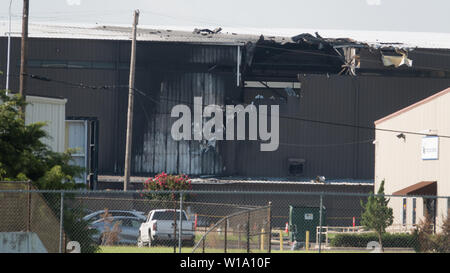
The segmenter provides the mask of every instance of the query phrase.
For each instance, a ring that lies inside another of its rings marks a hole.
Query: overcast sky
[[[30,0],[30,22],[106,24],[132,24],[132,10],[141,9],[140,25],[210,27],[216,26],[246,28],[297,28],[320,29],[375,30],[409,31],[420,32],[445,32],[450,33],[450,0],[308,0],[209,0],[128,0],[124,1],[112,0]],[[13,20],[20,20],[22,9],[22,0],[12,0],[12,8]],[[9,0],[0,0],[0,20],[4,21],[8,19]]]

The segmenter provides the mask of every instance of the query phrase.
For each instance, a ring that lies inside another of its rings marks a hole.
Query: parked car
[[[89,227],[91,229],[95,229],[98,231],[96,235],[92,236],[94,240],[101,244],[108,240],[108,236],[116,236],[116,238],[110,239],[113,244],[136,244],[138,239],[139,233],[139,228],[144,221],[140,218],[136,217],[120,216],[110,217],[100,219],[93,222]],[[116,233],[112,235],[111,233]]]
[[[146,217],[144,212],[132,210],[108,210],[108,215],[115,217],[121,216],[122,217],[135,217],[140,219],[144,221],[146,220]],[[89,214],[83,217],[83,220],[88,221],[95,221],[100,219],[103,218],[106,210],[100,210]]]
[[[161,209],[159,210],[153,210],[149,212],[147,219],[144,223],[142,223],[139,230],[138,245],[139,247],[146,246],[152,246],[161,243],[174,243],[178,242],[180,218],[180,210],[175,210]],[[184,245],[193,246],[195,242],[194,222],[187,218],[185,211],[181,211],[182,223],[182,231],[181,238]],[[176,222],[176,235],[174,239],[174,228]],[[175,212],[177,221],[174,221],[174,216]]]

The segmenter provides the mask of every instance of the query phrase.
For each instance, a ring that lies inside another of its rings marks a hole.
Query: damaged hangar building
[[[372,32],[321,32],[313,34],[281,35],[240,34],[220,29],[175,30],[139,28],[138,33],[132,157],[132,177],[146,177],[160,172],[188,174],[193,177],[238,177],[248,179],[287,179],[293,181],[308,181],[322,175],[328,181],[374,181],[374,131],[370,129],[374,121],[427,97],[450,86],[450,39],[446,35],[420,34],[421,40],[415,34]],[[64,26],[31,24],[29,28],[28,81],[27,95],[67,99],[65,113],[67,121],[82,121],[79,131],[65,136],[66,142],[79,143],[84,158],[78,162],[89,170],[91,178],[123,175],[131,36],[131,28],[108,26]],[[260,141],[174,141],[171,136],[171,126],[175,119],[170,117],[172,106],[192,103],[194,98],[202,96],[204,104],[228,105],[247,104],[280,105],[280,144],[276,152],[260,152]],[[10,89],[17,92],[19,86],[20,40],[20,25],[14,25],[11,56]],[[7,52],[6,23],[1,23],[0,52]],[[0,54],[0,70],[6,72],[6,55]],[[0,87],[5,88],[6,73],[0,76]]]

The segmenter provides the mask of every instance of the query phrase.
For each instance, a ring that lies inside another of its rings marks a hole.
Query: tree
[[[377,196],[371,193],[365,206],[361,200],[361,204],[365,210],[362,214],[362,219],[361,223],[366,229],[374,231],[377,235],[382,252],[383,250],[382,235],[386,232],[386,228],[393,224],[393,212],[392,208],[388,207],[389,199],[384,198],[384,185],[385,181],[383,180],[379,188]]]
[[[71,160],[71,155],[74,151],[70,150],[64,153],[57,153],[52,151],[42,140],[49,137],[43,128],[46,124],[41,122],[27,125],[25,123],[23,115],[20,109],[26,106],[25,100],[18,95],[7,96],[5,90],[0,90],[0,180],[17,181],[32,181],[35,186],[40,189],[49,189],[53,190],[81,188],[85,184],[75,184],[75,178],[82,173],[83,168],[69,164]]]
[[[75,178],[83,172],[83,168],[71,164],[73,150],[69,150],[64,153],[53,152],[42,140],[49,137],[43,128],[47,124],[41,123],[25,124],[24,115],[20,110],[26,107],[26,101],[19,95],[7,95],[5,90],[0,90],[0,181],[31,181],[36,188],[42,190],[70,190],[84,188],[86,184],[76,183]],[[87,221],[82,220],[83,214],[81,210],[75,210],[65,207],[64,212],[64,231],[71,240],[78,241],[81,245],[81,252],[94,252],[98,249],[91,237],[96,230],[89,230]],[[53,193],[43,193],[42,195],[56,216],[60,214],[60,196]],[[66,200],[73,198],[73,194],[65,194]]]
[[[442,253],[450,253],[450,216],[448,213],[447,216],[443,221],[441,233],[437,236],[437,252]]]

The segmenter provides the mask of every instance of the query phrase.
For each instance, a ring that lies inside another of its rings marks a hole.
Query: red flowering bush
[[[150,178],[144,182],[144,187],[145,191],[169,191],[167,192],[174,191],[186,191],[192,189],[191,182],[190,178],[186,175],[182,174],[183,175],[169,175],[163,172],[157,175],[153,178]],[[164,194],[150,193],[150,197],[153,199],[170,199],[174,200],[179,199],[179,194],[175,194],[171,193]]]

